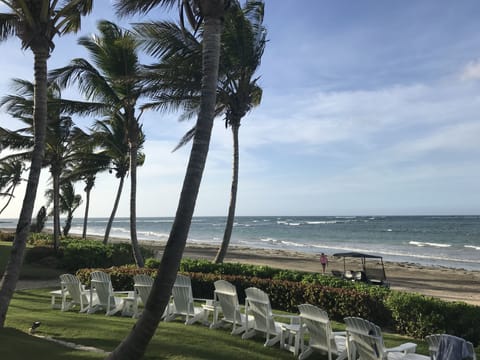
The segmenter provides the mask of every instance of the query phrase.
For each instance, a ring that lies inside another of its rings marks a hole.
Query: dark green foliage
[[[422,295],[402,292],[393,291],[386,301],[387,306],[391,309],[396,331],[402,334],[407,334],[418,338],[422,338],[429,334],[440,333],[444,333],[453,334],[471,341],[475,345],[480,344],[480,334],[478,330],[480,318],[480,307],[475,306],[459,302],[447,302],[431,297],[427,297]]]
[[[25,263],[51,264],[54,267],[59,267],[69,272],[74,272],[82,268],[103,268],[128,264],[132,264],[134,262],[131,245],[127,243],[118,243],[105,245],[99,241],[74,238],[63,238],[61,247],[56,254],[53,248],[51,235],[37,234],[30,234],[29,242],[35,245],[33,248],[27,250],[25,257]],[[153,251],[146,248],[140,248],[145,257],[152,256]]]
[[[13,232],[4,232],[0,231],[0,241],[2,241],[13,242],[15,235],[15,233]]]
[[[131,245],[126,243],[104,244],[94,240],[83,240],[75,239],[62,242],[63,248],[63,256],[61,260],[62,267],[69,271],[75,271],[81,268],[92,268],[96,267],[101,268],[131,264],[134,262]],[[151,250],[142,249],[144,256],[152,256]]]

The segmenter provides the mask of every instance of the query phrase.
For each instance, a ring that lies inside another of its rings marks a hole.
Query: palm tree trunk
[[[239,125],[235,124],[236,125],[232,125],[233,143],[233,172],[231,188],[231,194],[229,207],[227,220],[222,243],[218,251],[214,260],[215,263],[221,263],[224,261],[230,241],[235,217],[236,204],[238,184],[239,162]]]
[[[144,260],[138,243],[136,225],[136,202],[137,174],[137,166],[138,148],[137,144],[138,132],[138,126],[136,118],[134,121],[136,123],[131,125],[134,129],[131,133],[133,139],[130,144],[130,174],[131,178],[130,201],[130,232],[132,249],[134,257],[137,267],[141,268],[144,267]]]
[[[88,218],[89,212],[90,199],[90,195],[91,189],[86,189],[86,200],[84,216],[83,225],[82,238],[85,239],[86,239],[87,229]]]
[[[34,121],[35,141],[32,156],[28,181],[18,222],[15,237],[7,265],[0,283],[0,328],[3,328],[5,324],[6,314],[18,280],[30,227],[44,155],[47,111],[47,60],[49,56],[48,43],[45,48],[34,50],[34,76],[35,80],[34,97]]]
[[[213,123],[220,51],[220,41],[222,29],[223,0],[208,1],[202,1],[202,5],[208,3],[201,10],[214,6],[216,11],[212,14],[208,12],[204,13],[205,17],[203,45],[203,71],[201,104],[196,126],[196,130],[175,218],[153,286],[142,316],[140,318],[129,334],[106,359],[123,359],[136,360],[142,358],[151,339],[159,323],[162,314],[167,305],[184,250],[207,157]]]
[[[55,252],[58,252],[59,247],[60,227],[60,207],[59,203],[60,191],[60,176],[59,172],[54,168],[52,172],[53,184],[53,243]]]
[[[103,244],[107,244],[108,242],[109,236],[113,222],[115,217],[123,187],[125,175],[123,175],[120,179],[119,187],[118,188],[116,197],[113,209],[106,227],[103,243]]]

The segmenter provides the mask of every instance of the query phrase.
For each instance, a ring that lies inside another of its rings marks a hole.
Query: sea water
[[[408,262],[424,265],[480,270],[480,216],[350,216],[346,217],[332,216],[295,216],[247,217],[236,217],[230,244],[234,246],[288,250],[318,254],[322,252],[331,255],[338,252],[355,251],[383,256],[385,261]],[[226,217],[194,217],[189,235],[188,243],[219,245],[222,241]],[[159,241],[166,241],[174,218],[153,217],[137,219],[137,233],[139,239]],[[128,218],[116,218],[111,231],[111,237],[129,238],[130,232]],[[103,236],[108,218],[90,218],[88,224],[88,234]],[[83,219],[73,219],[71,234],[82,234]],[[0,227],[15,227],[13,220],[0,220]],[[47,228],[52,226],[47,221]]]

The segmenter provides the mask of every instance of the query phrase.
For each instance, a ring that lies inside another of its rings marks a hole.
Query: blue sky
[[[269,0],[266,5],[265,23],[269,40],[259,72],[263,95],[262,104],[244,118],[240,131],[240,176],[237,215],[365,215],[410,214],[480,214],[480,180],[480,40],[480,3],[475,0],[456,2],[444,0],[403,1],[291,0]],[[145,149],[146,163],[139,171],[138,216],[174,216],[190,147],[171,153],[172,148],[192,123],[178,123],[176,114],[147,113],[142,117],[147,138]],[[227,213],[231,174],[231,132],[225,129],[222,119],[218,119],[214,128],[211,147],[197,205],[196,215],[223,215]],[[8,93],[9,79],[13,77],[31,79],[32,57],[30,53],[19,51],[19,41],[14,39],[0,44],[4,55],[0,59],[0,94]],[[91,216],[109,216],[117,184],[113,176],[100,175],[92,195]],[[58,41],[49,63],[51,69],[67,64],[71,58],[86,55],[76,43],[77,36],[68,36]],[[98,1],[93,15],[85,20],[81,35],[93,33],[98,18],[116,19],[107,1]],[[4,213],[4,217],[13,218],[18,216],[23,193],[18,192],[16,202]],[[118,215],[128,216],[128,185],[124,190]],[[14,122],[0,112],[0,126],[14,126]],[[42,195],[46,185],[41,186],[36,209],[43,204]],[[88,126],[92,119],[76,119],[78,125]],[[66,91],[64,97],[75,96],[75,91]],[[48,172],[44,170],[43,183],[48,181]],[[76,191],[81,192],[83,188],[79,183]],[[83,207],[75,215],[81,217]]]

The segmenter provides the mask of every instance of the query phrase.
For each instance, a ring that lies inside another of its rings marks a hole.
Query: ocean
[[[385,261],[408,262],[422,265],[446,267],[480,271],[480,216],[350,216],[346,217],[334,216],[267,216],[253,217],[244,216],[236,218],[230,245],[254,248],[279,249],[318,254],[322,252],[331,255],[336,252],[355,251],[383,256]],[[222,217],[194,217],[187,243],[217,245],[221,243],[226,219]],[[165,217],[137,218],[138,239],[166,241],[174,218]],[[111,233],[111,237],[129,238],[129,218],[117,218],[114,222]],[[90,218],[88,225],[88,234],[103,236],[107,218]],[[82,233],[83,219],[78,218],[73,221],[71,233],[78,234]],[[0,227],[15,227],[15,220],[0,220]],[[47,221],[47,228],[53,226]]]

